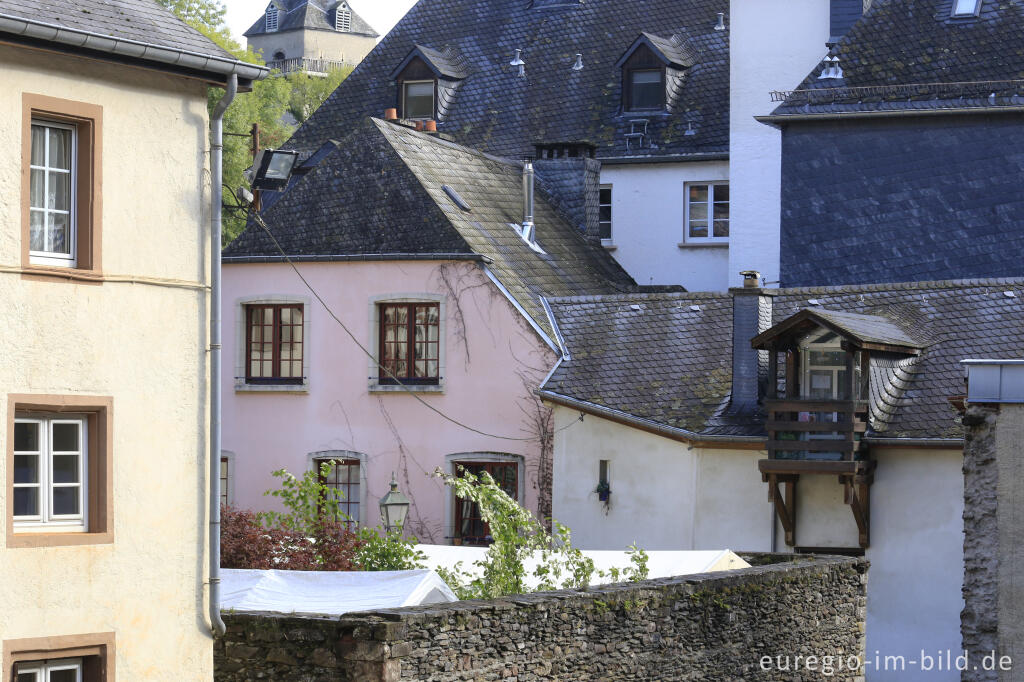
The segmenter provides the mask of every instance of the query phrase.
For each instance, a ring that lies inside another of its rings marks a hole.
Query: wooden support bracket
[[[869,547],[870,533],[870,486],[872,482],[872,475],[864,475],[840,477],[840,480],[844,487],[844,502],[850,506],[852,512],[858,528],[858,536],[860,547],[865,548]]]
[[[796,485],[799,475],[766,473],[762,475],[763,479],[769,483],[769,500],[774,503],[776,514],[783,526],[786,546],[795,546],[795,532],[796,516],[795,501],[796,497],[795,492]],[[784,486],[784,493],[778,488],[781,482]]]

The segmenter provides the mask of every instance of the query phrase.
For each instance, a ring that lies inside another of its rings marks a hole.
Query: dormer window
[[[433,71],[420,58],[414,58],[408,62],[396,78],[399,91],[399,105],[401,117],[407,119],[429,120],[436,118],[436,99],[437,79]]]
[[[412,49],[389,75],[397,87],[397,105],[401,117],[407,119],[443,121],[456,99],[456,93],[461,81],[467,77],[465,62],[453,49],[446,47],[440,50],[415,44]]]
[[[951,17],[974,17],[979,15],[982,0],[954,0]]]
[[[340,4],[335,11],[335,30],[343,32],[351,32],[351,11],[346,4]]]
[[[624,112],[652,112],[665,111],[668,107],[669,81],[678,83],[696,60],[696,52],[687,42],[678,36],[666,38],[642,32],[615,65],[622,70],[622,107]]]
[[[278,10],[276,6],[272,5],[266,9],[266,32],[276,32],[278,29]]]

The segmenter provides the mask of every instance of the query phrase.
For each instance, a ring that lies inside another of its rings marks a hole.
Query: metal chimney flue
[[[534,242],[534,171],[533,162],[525,159],[523,169],[523,213],[522,230],[523,238],[529,242]]]

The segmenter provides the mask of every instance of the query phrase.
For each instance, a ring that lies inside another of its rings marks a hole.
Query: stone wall
[[[780,679],[779,670],[762,671],[762,656],[832,656],[846,660],[864,653],[867,563],[860,559],[756,555],[747,559],[764,564],[734,571],[602,586],[582,591],[562,591],[516,596],[488,602],[474,601],[351,614],[333,620],[264,614],[224,614],[229,633],[215,643],[215,679],[224,682],[272,678],[280,682],[323,680],[387,682],[402,680],[665,680]],[[823,671],[807,667],[782,674],[789,680],[820,680]],[[831,679],[859,680],[859,673],[837,667]]]

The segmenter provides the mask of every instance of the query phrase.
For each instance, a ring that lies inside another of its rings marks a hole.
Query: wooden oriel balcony
[[[832,453],[838,454],[838,459],[850,461],[855,460],[861,437],[867,429],[867,401],[842,400],[768,399],[763,402],[768,415],[765,427],[768,433],[767,449],[770,459],[802,459],[826,462],[837,458],[827,456]]]

